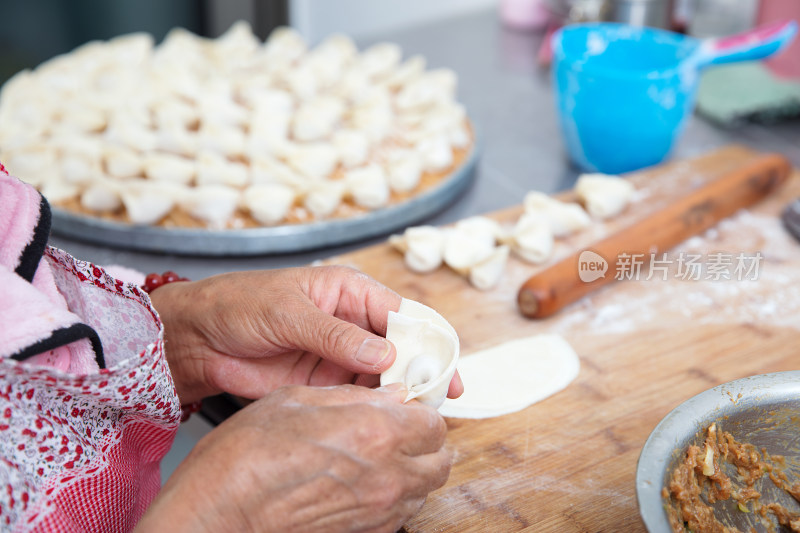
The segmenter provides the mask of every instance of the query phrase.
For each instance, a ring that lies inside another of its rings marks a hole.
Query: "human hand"
[[[388,311],[399,309],[401,297],[376,281],[353,269],[342,267],[311,267],[290,269],[229,273],[198,281],[167,284],[151,292],[151,299],[165,325],[166,354],[181,402],[187,404],[223,391],[251,399],[259,398],[283,385],[294,384],[325,386],[352,383],[368,386],[377,385],[379,374],[390,367],[396,355],[394,347],[385,339]],[[457,373],[450,385],[449,397],[458,397],[464,390]]]
[[[414,401],[402,405],[407,391],[394,385],[376,390],[346,385],[327,388],[285,387],[242,409],[201,440],[168,481],[139,524],[136,531],[202,532],[207,531],[354,531],[395,532],[418,511],[428,493],[444,484],[450,471],[450,456],[443,446],[447,427],[437,411]]]

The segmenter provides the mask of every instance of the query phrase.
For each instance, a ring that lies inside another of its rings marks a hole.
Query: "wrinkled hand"
[[[329,388],[289,387],[281,389],[241,410],[201,440],[165,485],[137,527],[137,531],[349,531],[395,531],[419,510],[427,494],[445,483],[450,469],[450,455],[443,447],[447,428],[441,416],[433,409],[416,402],[402,404],[407,391],[362,388],[346,385]]]
[[[399,309],[401,297],[376,281],[355,270],[343,267],[310,267],[278,270],[229,273],[194,282],[170,283],[152,292],[151,298],[165,325],[166,353],[181,402],[187,404],[222,391],[252,399],[259,398],[284,385],[294,384],[324,386],[352,383],[369,386],[377,384],[379,374],[391,366],[396,355],[394,347],[385,338],[388,311]],[[450,386],[449,395],[456,398],[464,389],[457,374]]]

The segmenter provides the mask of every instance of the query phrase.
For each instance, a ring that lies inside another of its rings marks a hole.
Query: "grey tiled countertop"
[[[447,67],[456,70],[459,80],[459,100],[464,103],[480,134],[480,155],[473,184],[456,202],[424,222],[438,225],[520,203],[525,192],[534,189],[552,193],[571,187],[579,172],[567,162],[559,133],[549,74],[537,65],[536,55],[543,37],[537,33],[525,33],[504,29],[494,11],[483,11],[466,16],[411,28],[401,32],[358,40],[361,47],[383,40],[399,43],[406,55],[419,53],[427,57],[429,67]],[[381,237],[350,245],[289,255],[240,258],[185,257],[134,252],[100,247],[60,237],[52,237],[51,243],[79,257],[102,265],[119,264],[147,272],[174,270],[192,280],[227,271],[285,267],[305,264],[380,241]],[[741,143],[760,150],[781,152],[800,167],[800,121],[789,122],[770,127],[749,124],[733,129],[721,129],[695,116],[689,121],[685,133],[674,151],[673,158],[691,157],[730,143]]]

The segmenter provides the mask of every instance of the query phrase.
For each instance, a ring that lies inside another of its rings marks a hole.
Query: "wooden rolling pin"
[[[529,278],[518,292],[518,306],[523,315],[533,318],[547,317],[580,298],[615,279],[620,254],[628,254],[627,262],[636,254],[642,254],[643,267],[647,265],[652,254],[667,251],[690,237],[702,232],[739,210],[755,204],[786,181],[791,171],[791,165],[785,157],[767,153],[756,158],[750,163],[713,181],[649,216],[586,249],[597,254],[609,264],[605,276],[586,283],[580,279],[579,260],[583,249]],[[598,268],[584,261],[584,275],[590,267]]]

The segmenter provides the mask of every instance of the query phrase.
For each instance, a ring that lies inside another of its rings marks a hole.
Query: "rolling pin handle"
[[[535,318],[540,310],[539,299],[536,294],[535,291],[529,288],[525,288],[518,293],[518,305],[521,312],[524,316]]]

